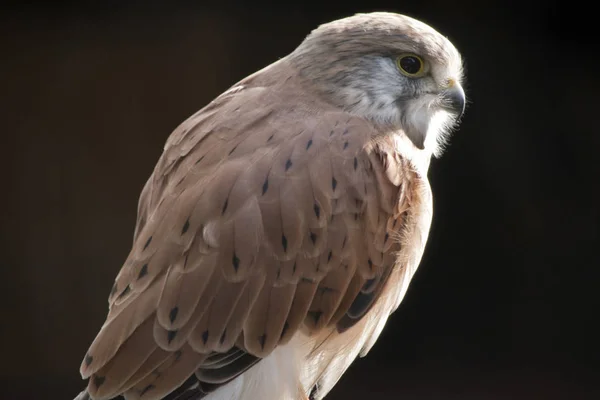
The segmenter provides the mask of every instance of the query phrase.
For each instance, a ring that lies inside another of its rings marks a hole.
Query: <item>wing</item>
[[[155,169],[142,192],[133,246],[110,292],[108,317],[81,364],[82,377],[89,377],[88,392],[96,399],[113,397],[122,393],[129,399],[157,399],[169,394],[196,373],[200,381],[213,385],[225,383],[286,342],[299,330],[313,334],[335,325],[341,332],[362,318],[383,290],[395,264],[404,220],[407,190],[389,180],[397,170],[386,164],[385,153],[377,152],[371,140],[378,134],[368,122],[335,110],[315,111],[314,104],[306,105],[298,98],[281,96],[276,89],[242,86],[232,89],[183,123],[170,137]]]

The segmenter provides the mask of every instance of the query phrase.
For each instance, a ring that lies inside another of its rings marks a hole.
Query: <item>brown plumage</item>
[[[295,53],[243,80],[180,125],[168,139],[162,155],[141,194],[133,247],[116,279],[110,295],[108,317],[81,364],[81,375],[89,380],[87,391],[96,400],[123,394],[126,399],[161,399],[197,374],[196,399],[207,394],[202,385],[225,385],[246,370],[252,377],[256,367],[278,357],[275,349],[290,348],[311,366],[306,374],[298,373],[290,399],[303,398],[319,381],[318,399],[326,393],[349,364],[359,351],[375,340],[390,312],[397,307],[423,251],[431,216],[430,193],[425,174],[431,152],[418,150],[421,143],[393,120],[373,118],[352,86],[333,88],[362,66],[349,57],[336,60],[337,54],[362,54],[371,43],[375,55],[382,51],[379,41],[395,29],[415,35],[414,29],[425,29],[413,20],[387,14],[374,14],[313,33]],[[434,64],[455,50],[398,42],[397,53],[416,48]],[[356,40],[339,43],[332,39],[336,34]],[[315,72],[315,64],[339,63]],[[434,44],[449,44],[435,35]],[[287,398],[281,392],[271,398]]]

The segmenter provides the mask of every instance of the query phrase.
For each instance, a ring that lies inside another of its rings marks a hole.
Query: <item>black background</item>
[[[79,363],[104,319],[111,283],[130,247],[139,193],[175,126],[240,79],[292,51],[310,30],[322,23],[359,12],[382,10],[399,12],[419,18],[448,36],[464,55],[470,104],[463,122],[443,157],[432,163],[430,177],[435,199],[434,221],[424,259],[406,297],[368,357],[356,362],[327,399],[600,399],[599,311],[600,256],[598,252],[600,148],[599,110],[600,72],[598,66],[597,13],[577,3],[452,0],[334,2],[274,4],[225,0],[217,2],[104,1],[16,3],[0,12],[0,187],[1,215],[0,280],[2,299],[0,355],[0,397],[8,399],[72,399],[84,385],[78,374]]]

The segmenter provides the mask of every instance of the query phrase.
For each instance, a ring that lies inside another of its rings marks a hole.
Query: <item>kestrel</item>
[[[447,135],[465,110],[461,55],[446,38],[426,24],[406,16],[389,13],[360,14],[319,26],[290,54],[236,84],[177,127],[167,140],[163,153],[141,193],[132,248],[110,291],[108,316],[84,358],[80,370],[89,385],[77,398],[108,399],[122,395],[127,399],[288,400],[323,399],[357,356],[364,356],[373,346],[391,313],[398,308],[424,251],[432,217],[432,196],[427,176],[431,156],[439,156]]]

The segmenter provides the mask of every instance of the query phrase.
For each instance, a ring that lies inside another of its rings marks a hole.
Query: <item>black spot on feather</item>
[[[169,317],[171,323],[172,323],[176,320],[178,313],[178,307],[174,307],[170,310]]]
[[[319,205],[315,203],[314,206],[314,211],[317,218],[320,218],[320,209]]]
[[[262,335],[258,338],[260,345],[261,343],[261,347],[264,351],[264,348],[266,340],[267,335],[265,334]]]
[[[182,235],[186,233],[188,230],[190,225],[189,221],[189,217],[184,224],[182,228],[182,232],[181,233]]]
[[[169,330],[167,336],[168,343],[170,344],[177,334],[178,331],[176,330]]]
[[[141,269],[138,275],[138,280],[143,278],[143,277],[147,275],[148,271],[148,264],[144,264]]]
[[[177,361],[181,358],[182,354],[182,351],[181,350],[177,350],[174,354],[175,358],[175,361]]]
[[[206,330],[202,333],[202,339],[204,344],[206,344],[209,336],[209,332],[210,331]]]
[[[273,133],[267,140],[267,142],[269,142],[273,139],[274,135]]]
[[[358,162],[357,157],[354,157],[354,170],[356,170],[358,165]]]
[[[344,144],[343,148],[344,150],[347,149],[347,148],[349,144],[349,143],[347,140]]]
[[[143,250],[144,250],[148,247],[152,240],[152,236],[150,236],[147,240],[147,241],[144,246]]]
[[[155,388],[156,387],[152,384],[148,384],[140,393],[140,397],[144,396],[147,392]]]
[[[85,361],[84,361],[86,365],[87,366],[89,367],[93,361],[93,356],[92,356],[88,354],[87,354],[85,358]]]
[[[319,324],[318,323],[323,313],[322,311],[311,311],[307,313],[313,320],[315,324]]]
[[[345,129],[343,133],[341,134],[343,135],[347,135],[349,131],[348,129]]]
[[[284,324],[280,338],[280,339],[283,338],[283,337],[287,331],[289,327],[289,325],[287,321]]]
[[[372,271],[373,267],[373,264],[371,259],[369,257],[368,262],[369,267]]]
[[[233,257],[232,261],[233,265],[233,266],[236,272],[238,271],[240,260],[236,255],[234,252]]]
[[[99,376],[95,375],[93,380],[94,386],[98,389],[104,383],[106,378],[103,376]]]
[[[263,195],[267,192],[268,188],[268,176],[265,180],[265,181],[262,187],[262,193]]]
[[[313,142],[311,138],[307,143],[306,148],[307,151],[311,146]]]
[[[128,294],[130,290],[130,286],[128,284],[124,289],[119,295],[118,298],[120,299],[127,295]]]
[[[228,205],[228,198],[227,198],[223,206],[222,211],[222,215],[226,212]]]
[[[384,239],[384,243],[386,243],[389,238],[389,233],[386,233]]]
[[[321,294],[323,294],[333,292],[337,292],[337,290],[333,288],[326,286],[319,286],[318,289]]]
[[[284,252],[287,252],[287,246],[288,244],[287,239],[285,235],[282,235],[282,244]]]
[[[292,162],[291,159],[288,159],[286,162],[285,167],[285,171],[290,170],[288,169],[292,166]]]
[[[317,235],[315,233],[311,232],[310,233],[310,238],[314,246],[315,242],[316,244]]]
[[[332,251],[329,251],[327,262],[329,263],[332,257]]]
[[[334,176],[332,179],[332,188],[334,192],[337,186],[337,181]]]
[[[200,163],[204,158],[206,156],[203,156],[199,158],[195,163],[196,164]]]
[[[236,150],[237,146],[236,144],[236,146],[232,148],[232,150],[227,154],[230,155]]]

